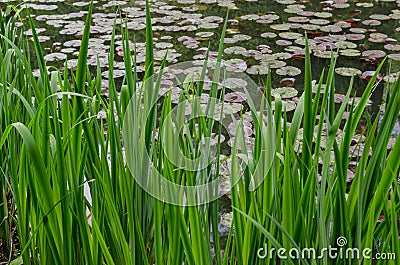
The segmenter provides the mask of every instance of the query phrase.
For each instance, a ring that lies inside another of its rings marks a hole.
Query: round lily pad
[[[242,92],[231,92],[233,93],[229,93],[225,94],[224,99],[225,101],[229,102],[233,102],[238,103],[242,102],[246,100],[246,94]]]
[[[372,59],[373,58],[381,58],[386,56],[386,53],[384,51],[378,50],[369,50],[362,52],[362,56]]]
[[[340,50],[340,55],[351,57],[360,56],[361,54],[362,53],[358,50],[354,49],[343,49],[345,50]]]
[[[231,89],[238,88],[242,88],[246,86],[247,84],[248,83],[244,80],[239,78],[227,78],[224,83],[226,87]]]
[[[280,37],[285,39],[294,40],[300,38],[304,37],[303,36],[302,34],[294,32],[283,32],[279,33],[279,35]]]
[[[302,71],[298,68],[293,66],[286,66],[281,68],[280,68],[276,70],[276,73],[279,75],[296,76],[300,74],[301,72]]]
[[[281,88],[276,88],[271,91],[271,95],[275,97],[278,95],[279,96],[283,99],[292,98],[296,96],[297,96],[298,92],[295,88],[291,87],[279,87]]]
[[[57,61],[64,60],[67,58],[67,55],[63,53],[59,53],[55,52],[57,53],[51,53],[44,56],[44,60],[49,62],[53,61]]]
[[[265,32],[261,34],[261,37],[266,38],[273,38],[277,37],[277,34],[272,32]]]
[[[352,76],[361,74],[361,70],[355,68],[347,67],[338,67],[340,68],[336,68],[335,71],[338,74],[344,76]]]

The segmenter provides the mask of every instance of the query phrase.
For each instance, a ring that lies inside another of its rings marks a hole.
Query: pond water
[[[208,46],[212,49],[211,56],[215,56],[217,50],[224,19],[229,9],[228,28],[223,59],[237,66],[237,71],[245,71],[258,83],[263,84],[268,65],[272,68],[274,86],[293,86],[299,90],[302,89],[302,72],[304,48],[304,33],[308,33],[313,56],[312,61],[314,77],[317,78],[323,68],[328,66],[331,49],[335,50],[339,49],[339,57],[337,63],[337,92],[345,92],[351,75],[373,70],[387,54],[390,59],[392,72],[397,74],[400,69],[400,47],[399,0],[367,1],[356,1],[338,0],[332,1],[258,0],[219,0],[180,0],[176,1],[151,1],[151,9],[155,42],[155,61],[160,62],[168,48],[168,63],[172,63],[202,59]],[[9,1],[14,4],[23,3],[30,11],[47,54],[45,59],[58,67],[67,57],[69,67],[74,67],[80,43],[79,39],[83,30],[85,13],[88,8],[88,1],[55,0]],[[137,41],[138,53],[139,71],[143,71],[143,64],[145,55],[144,40],[145,16],[145,1],[107,1],[97,0],[95,4],[89,57],[89,64],[96,66],[96,56],[98,56],[106,78],[107,54],[115,15],[121,10],[122,17],[128,17],[127,27],[131,30],[130,39]],[[115,77],[122,77],[124,67],[120,56],[115,64]],[[366,85],[362,78],[356,77],[354,88],[361,90]],[[121,36],[118,34],[116,52],[121,55]],[[126,25],[117,20],[118,27]],[[374,101],[381,96],[379,92]],[[30,29],[24,33],[30,35]]]
[[[268,66],[271,66],[273,88],[292,86],[301,93],[303,85],[303,76],[305,32],[309,35],[312,58],[313,79],[318,79],[323,68],[328,68],[332,50],[338,51],[335,90],[338,95],[336,101],[340,102],[348,88],[350,76],[356,75],[353,88],[359,97],[363,91],[372,72],[386,55],[389,59],[383,68],[382,83],[393,80],[400,72],[400,0],[355,1],[351,0],[318,1],[314,0],[189,0],[165,1],[150,1],[154,35],[156,65],[159,65],[168,49],[168,64],[204,59],[207,48],[210,47],[210,57],[216,57],[222,26],[228,10],[228,25],[223,60],[234,67],[234,71],[246,73],[261,86],[265,83]],[[63,64],[67,58],[70,69],[75,67],[89,1],[54,0],[6,1],[1,2],[22,5],[28,8],[34,20],[40,40],[44,48],[48,64],[62,68]],[[131,43],[136,42],[139,75],[144,71],[145,51],[145,1],[107,1],[99,0],[95,2],[91,35],[88,65],[96,66],[98,56],[103,72],[103,78],[108,78],[107,66],[108,62],[107,57],[112,30],[116,14],[128,19],[126,23],[117,18],[117,27],[129,27]],[[122,81],[124,70],[121,37],[117,32],[116,41],[116,61],[114,65],[114,77]],[[381,83],[373,94],[370,109],[374,114],[378,113],[384,89]],[[295,106],[296,100],[289,97],[284,100],[291,109]],[[28,37],[32,33],[26,25],[24,32]],[[107,80],[104,80],[104,93],[107,94]]]
[[[289,106],[295,106],[296,100],[303,87],[303,76],[305,33],[309,36],[312,55],[313,78],[318,79],[323,68],[328,68],[332,50],[338,51],[335,87],[337,94],[336,100],[339,104],[348,87],[350,76],[355,75],[354,89],[358,96],[362,93],[371,71],[375,70],[386,55],[389,59],[383,68],[380,84],[372,95],[371,109],[374,113],[378,113],[385,82],[392,82],[394,78],[400,74],[400,0],[362,1],[342,0],[326,1],[306,0],[302,1],[288,0],[180,0],[176,1],[150,1],[154,35],[156,65],[159,65],[168,49],[168,64],[204,59],[207,47],[210,47],[210,57],[216,57],[222,26],[228,10],[228,25],[223,60],[232,65],[235,72],[242,72],[247,74],[261,87],[265,82],[268,65],[271,66],[273,87],[293,87],[279,90],[285,94],[284,101]],[[24,1],[3,1],[1,3],[22,4],[29,8],[44,48],[48,64],[61,68],[66,59],[70,68],[75,67],[89,1],[54,0]],[[104,93],[107,94],[108,62],[107,57],[115,15],[120,13],[123,18],[128,18],[127,23],[116,20],[118,28],[127,26],[130,31],[130,40],[136,42],[137,50],[138,72],[144,72],[145,50],[145,1],[105,1],[99,0],[95,2],[91,34],[88,64],[95,67],[98,56],[104,79]],[[116,60],[114,66],[114,77],[122,81],[124,68],[120,30],[116,37]],[[230,212],[230,203],[228,197],[223,196],[219,205],[221,214]],[[229,230],[222,222],[220,226],[221,236],[226,235]],[[25,24],[24,34],[31,37],[31,32]],[[394,130],[400,131],[399,122]]]

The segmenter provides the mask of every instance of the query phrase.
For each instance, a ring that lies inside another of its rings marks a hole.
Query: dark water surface
[[[156,65],[158,65],[168,49],[168,64],[203,59],[208,46],[212,57],[216,56],[224,19],[229,9],[228,28],[223,59],[234,66],[235,71],[246,73],[261,86],[265,81],[268,65],[272,68],[272,79],[274,88],[290,86],[301,92],[303,88],[304,34],[308,33],[312,55],[313,78],[318,79],[323,68],[328,68],[331,54],[331,50],[338,51],[335,90],[338,94],[336,102],[340,103],[341,97],[347,90],[351,75],[355,73],[354,90],[359,97],[366,86],[369,72],[375,70],[385,56],[389,57],[382,71],[382,84],[378,85],[372,97],[371,110],[377,114],[384,90],[384,84],[400,74],[400,6],[400,0],[366,1],[338,0],[334,1],[256,0],[222,0],[180,0],[178,1],[150,1],[154,35]],[[29,8],[44,48],[48,64],[61,68],[67,59],[70,68],[76,67],[78,53],[88,1],[52,0],[26,1],[3,1],[1,3],[23,4]],[[107,94],[108,63],[107,56],[115,15],[128,19],[126,24],[117,18],[117,28],[128,26],[130,30],[130,39],[137,44],[137,57],[140,72],[144,72],[145,50],[145,1],[105,1],[99,0],[95,2],[88,63],[95,68],[97,56],[102,68],[104,80],[104,93]],[[116,47],[115,78],[122,80],[124,74],[120,30],[117,30]],[[220,204],[222,214],[230,210],[230,203],[228,197],[223,197]],[[284,98],[288,106],[296,106],[296,94]],[[221,225],[221,233],[225,234],[229,231]],[[25,34],[30,35],[30,31],[26,25]],[[399,122],[395,129],[398,134],[400,126]]]

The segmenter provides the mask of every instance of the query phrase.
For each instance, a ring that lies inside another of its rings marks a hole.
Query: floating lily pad
[[[294,32],[283,32],[279,33],[279,35],[280,37],[285,39],[294,40],[300,38],[304,37],[303,36],[302,34]]]
[[[341,32],[342,30],[342,28],[336,25],[329,25],[321,27],[321,31],[326,32],[330,32],[334,33]]]
[[[376,71],[365,71],[360,75],[359,76],[359,77],[368,81],[374,76],[375,72]],[[380,73],[379,73],[376,79],[376,81],[380,81],[378,80],[382,79],[383,75]]]
[[[224,99],[225,101],[230,102],[240,103],[241,102],[246,101],[246,94],[242,92],[231,92],[233,93],[229,93],[225,94]]]
[[[382,14],[374,14],[370,15],[370,18],[373,20],[387,20],[391,19],[388,15]]]
[[[221,216],[221,223],[225,226],[231,228],[232,224],[233,216],[233,212],[228,212],[230,213],[226,213]]]
[[[389,53],[388,58],[395,61],[400,61],[400,54],[398,53],[396,54],[390,54]]]
[[[280,68],[276,70],[276,72],[279,76],[280,75],[297,76],[298,75],[302,72],[301,71],[299,68],[291,66],[286,66],[281,68]]]
[[[233,122],[229,124],[227,129],[230,135],[235,136],[237,133],[238,126],[243,126],[242,129],[242,130],[244,137],[248,137],[252,135],[254,132],[251,123],[247,121],[243,121],[242,125],[239,125],[241,124],[237,122]]]
[[[296,79],[294,78],[283,78],[280,82],[280,86],[283,87],[292,87],[294,84]]]
[[[340,68],[336,68],[335,71],[336,73],[343,76],[347,76],[352,77],[350,76],[358,75],[362,73],[361,70],[355,68],[347,67],[338,67]]]
[[[384,51],[378,50],[368,50],[363,52],[362,51],[362,56],[372,59],[370,58],[381,58],[386,56],[386,53]]]
[[[268,74],[268,68],[267,66],[259,65],[254,65],[252,66],[245,71],[250,74],[255,75],[259,74],[260,75],[264,75]]]
[[[365,35],[360,33],[348,33],[350,34],[345,34],[345,38],[350,41],[352,41],[361,40],[365,38]]]
[[[272,29],[282,31],[286,31],[290,29],[291,28],[287,25],[283,24],[274,24],[269,27]]]
[[[279,87],[281,88],[276,88],[271,91],[271,95],[275,97],[278,95],[283,99],[292,98],[296,96],[297,96],[298,92],[295,88],[291,87]]]
[[[384,48],[387,50],[392,51],[400,51],[400,44],[387,44],[385,46],[384,44]]]
[[[335,42],[335,46],[340,49],[353,49],[357,47],[357,44],[353,43],[354,42],[344,41],[340,41],[336,43]]]
[[[245,80],[238,78],[227,78],[224,83],[227,88],[231,89],[238,88],[242,88],[246,86],[247,86],[247,82]]]
[[[358,50],[354,49],[343,49],[345,50],[340,50],[340,55],[351,57],[360,56],[361,54],[362,53]]]
[[[272,32],[264,32],[266,33],[262,33],[261,36],[261,37],[266,38],[273,38],[277,37],[277,34]]]
[[[44,60],[50,62],[54,61],[58,61],[65,60],[67,57],[67,55],[63,53],[51,53],[49,54],[48,54],[44,56]]]
[[[381,22],[379,20],[369,19],[370,20],[366,20],[362,21],[362,24],[369,26],[377,26],[381,25]]]
[[[286,40],[277,40],[275,43],[280,46],[287,46],[292,45],[292,41]]]
[[[241,54],[245,51],[247,50],[243,47],[237,46],[231,46],[233,47],[225,48],[224,51],[225,53],[230,54]]]

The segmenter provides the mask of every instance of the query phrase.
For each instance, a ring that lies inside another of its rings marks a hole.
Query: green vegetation
[[[183,206],[169,204],[154,198],[143,190],[134,179],[145,176],[154,177],[155,170],[171,182],[191,186],[202,184],[219,176],[221,149],[217,147],[216,159],[207,167],[201,159],[194,165],[205,169],[198,172],[178,167],[170,161],[162,145],[177,147],[168,136],[173,133],[170,115],[173,107],[170,93],[163,97],[161,108],[151,104],[159,94],[161,74],[154,78],[152,32],[149,8],[147,4],[145,85],[138,86],[135,55],[131,56],[128,32],[124,31],[124,61],[126,70],[123,85],[119,89],[113,79],[114,41],[109,50],[109,96],[106,100],[101,94],[102,77],[99,66],[93,78],[88,70],[87,59],[92,7],[88,12],[76,71],[47,69],[34,26],[31,22],[36,58],[30,58],[29,43],[14,27],[18,14],[12,16],[10,7],[0,19],[0,149],[1,178],[0,233],[7,259],[11,258],[13,264],[183,264],[195,265],[219,264],[373,264],[373,260],[323,259],[278,260],[276,255],[262,259],[256,256],[260,247],[291,249],[314,248],[319,251],[329,246],[337,247],[337,238],[346,237],[348,247],[373,249],[374,253],[394,253],[400,258],[398,223],[400,204],[398,180],[400,163],[400,136],[395,142],[391,151],[387,151],[388,142],[400,112],[400,79],[395,83],[386,85],[386,110],[380,123],[365,116],[367,102],[376,86],[376,79],[383,62],[370,80],[360,100],[348,105],[352,91],[352,81],[339,109],[335,108],[334,93],[335,58],[331,62],[326,77],[323,72],[317,84],[317,93],[313,94],[310,56],[306,43],[304,92],[289,124],[281,99],[275,97],[273,114],[269,106],[273,103],[269,79],[259,113],[249,100],[256,141],[247,165],[241,169],[238,150],[246,147],[243,130],[237,130],[232,152],[231,175],[231,202],[233,217],[231,230],[224,245],[217,231],[219,223],[218,200],[199,205]],[[216,131],[221,138],[222,129],[219,123],[200,115],[186,125],[187,133],[179,136],[179,148],[186,157],[194,159],[201,153],[202,141]],[[350,146],[361,119],[367,119],[362,154],[355,162],[350,159]],[[221,93],[214,82],[205,112],[213,117],[217,98],[224,99],[224,88]],[[203,81],[181,90],[179,102],[194,94],[199,97],[203,94]],[[127,168],[124,153],[129,146],[132,158],[142,162],[142,167]],[[221,40],[214,76],[216,81],[223,73],[219,67],[223,49]],[[348,185],[346,179],[350,162],[356,168],[353,181]],[[36,59],[40,70],[40,78],[33,77],[30,63]],[[196,194],[189,193],[176,199],[194,203]],[[397,264],[395,260],[375,260],[376,264]],[[200,103],[195,99],[191,107],[201,113]],[[300,149],[296,147],[300,128],[303,132]],[[91,202],[85,198],[85,184],[89,186]],[[177,117],[179,122],[185,110],[178,106]],[[101,109],[106,113],[105,120],[96,118]],[[121,133],[132,135],[132,139],[121,139]],[[165,124],[166,132],[161,134],[157,128]],[[144,157],[147,153],[151,157],[152,167]],[[350,116],[343,123],[345,110]],[[261,186],[253,184],[262,178]],[[336,136],[340,127],[344,133]]]

